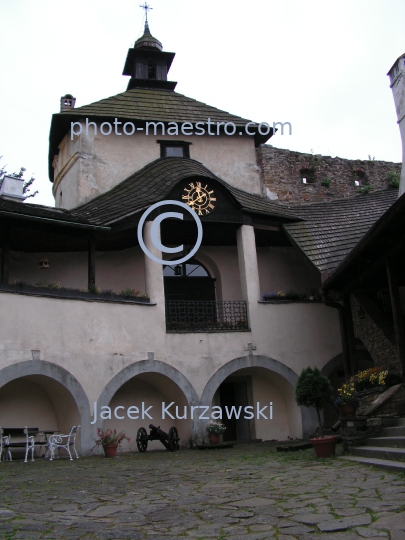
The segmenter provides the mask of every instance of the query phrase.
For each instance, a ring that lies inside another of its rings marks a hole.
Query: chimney
[[[71,94],[65,94],[67,95],[61,97],[60,104],[60,111],[74,109],[76,100]]]
[[[402,167],[399,191],[399,197],[405,192],[405,54],[402,54],[395,62],[387,74],[390,78],[390,86],[392,90],[396,109],[397,116],[402,142]]]
[[[24,195],[23,195],[24,179],[10,176],[4,176],[0,188],[0,198],[19,202],[23,202],[25,199]]]

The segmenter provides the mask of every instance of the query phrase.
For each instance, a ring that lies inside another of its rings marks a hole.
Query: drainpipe
[[[340,329],[342,346],[343,363],[344,367],[345,378],[347,379],[350,373],[349,354],[349,347],[345,317],[344,308],[342,304],[335,302],[329,299],[326,292],[321,288],[321,294],[322,300],[326,306],[334,308],[338,310],[339,314]]]

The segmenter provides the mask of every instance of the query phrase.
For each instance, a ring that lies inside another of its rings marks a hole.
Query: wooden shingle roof
[[[71,211],[42,205],[32,204],[24,204],[24,202],[8,200],[0,197],[0,216],[18,219],[24,219],[30,221],[39,221],[63,225],[67,225],[92,229],[92,228],[99,228],[92,220],[84,217],[71,215]]]
[[[206,124],[209,118],[214,125],[210,128],[212,134],[217,132],[216,122],[233,123],[237,127],[236,136],[240,132],[244,133],[245,126],[250,120],[234,115],[170,90],[159,89],[135,88],[108,98],[74,109],[69,109],[53,115],[50,132],[49,167],[49,178],[53,183],[53,171],[52,164],[54,157],[59,151],[58,147],[64,136],[70,132],[71,123],[85,118],[113,123],[115,118],[120,121],[136,123],[137,130],[147,122],[161,122],[166,125],[170,122],[175,122],[180,130],[182,123],[188,122],[194,125],[198,122]],[[253,138],[256,146],[266,142],[273,134],[272,127],[268,135],[261,135],[253,125],[248,127],[251,133],[255,132]],[[209,126],[204,125],[206,134]],[[142,135],[146,131],[141,131]]]
[[[154,161],[132,175],[109,191],[99,196],[71,211],[72,216],[88,219],[101,225],[108,225],[135,214],[147,208],[154,203],[165,199],[179,181],[192,177],[210,178],[220,183],[228,190],[239,205],[241,209],[252,213],[273,216],[279,219],[294,220],[300,219],[293,211],[274,202],[257,195],[251,194],[235,188],[231,186],[210,171],[199,162],[191,159],[179,158],[162,158]]]
[[[232,122],[239,126],[244,126],[249,120],[239,117],[173,91],[162,89],[152,89],[136,88],[87,105],[58,113],[62,116],[71,115],[89,117],[104,117],[119,118],[136,121],[185,122],[206,122],[209,117],[212,122]]]
[[[293,223],[285,224],[284,228],[292,240],[304,253],[321,273],[327,270],[330,275],[367,233],[374,224],[391,206],[397,200],[398,194],[397,190],[392,188],[368,194],[361,194],[354,197],[323,203],[317,203],[291,207],[295,214],[301,217],[304,221]]]

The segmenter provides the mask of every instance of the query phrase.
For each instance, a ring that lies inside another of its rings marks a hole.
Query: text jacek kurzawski
[[[189,419],[194,420],[206,420],[241,419],[273,420],[273,405],[271,401],[268,405],[262,405],[258,401],[255,406],[227,406],[223,407],[217,406],[179,406],[172,402],[168,404],[162,402],[160,419],[164,420],[166,418],[182,420]],[[143,401],[140,407],[136,406],[131,406],[126,408],[123,406],[117,406],[112,408],[108,406],[101,406],[99,417],[104,420],[114,418],[120,420],[127,418],[132,420],[143,419],[148,419],[153,420],[152,412],[153,406],[147,406]],[[94,401],[94,419],[91,424],[97,423],[98,418],[98,403]]]

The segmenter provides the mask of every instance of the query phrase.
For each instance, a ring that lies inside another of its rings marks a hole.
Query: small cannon
[[[164,445],[166,449],[172,452],[179,449],[179,441],[178,432],[176,427],[170,427],[168,434],[159,428],[154,426],[155,425],[149,424],[150,432],[148,436],[146,429],[142,427],[138,429],[136,440],[138,449],[141,452],[145,452],[148,445],[148,441],[158,440]]]

